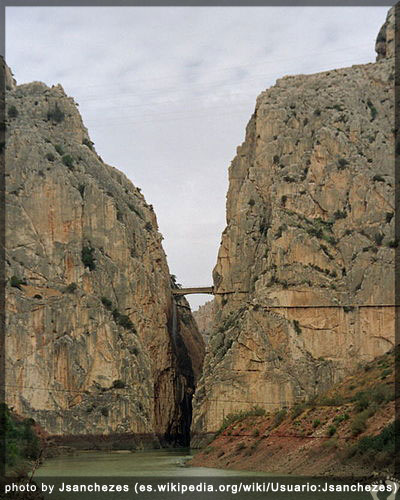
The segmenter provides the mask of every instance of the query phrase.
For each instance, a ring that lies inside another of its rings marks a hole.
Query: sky
[[[229,166],[244,138],[246,125],[254,109],[257,96],[284,75],[306,74],[375,61],[374,45],[377,34],[385,19],[388,8],[375,7],[14,7],[6,7],[6,60],[19,84],[38,80],[50,85],[61,83],[67,94],[74,97],[96,149],[105,162],[123,171],[135,185],[141,188],[147,202],[154,206],[171,272],[183,286],[210,286],[222,233],[226,225],[225,208]],[[206,295],[191,295],[187,298],[194,309],[212,297]]]

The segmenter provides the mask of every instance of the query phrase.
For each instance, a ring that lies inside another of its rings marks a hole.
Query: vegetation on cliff
[[[291,407],[262,414],[262,410],[252,409],[227,415],[215,439],[204,449],[196,455],[192,463],[196,465],[248,470],[259,470],[278,473],[329,475],[365,474],[380,472],[388,473],[393,472],[395,456],[395,438],[400,439],[399,422],[394,420],[395,392],[394,373],[395,363],[400,363],[400,349],[396,349],[366,364],[325,393],[306,402],[296,404]]]
[[[4,443],[4,461],[8,472],[12,475],[25,475],[31,467],[31,462],[39,459],[41,452],[41,445],[40,440],[34,428],[34,421],[29,418],[22,419],[14,414],[5,404],[1,404],[0,409],[0,438],[2,443]]]

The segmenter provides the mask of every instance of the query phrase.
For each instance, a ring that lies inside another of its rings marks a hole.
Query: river
[[[244,500],[268,499],[291,500],[299,498],[305,500],[345,500],[372,499],[371,493],[332,492],[324,493],[325,481],[287,476],[278,478],[267,473],[225,470],[200,467],[184,467],[185,461],[190,458],[190,451],[185,449],[162,450],[127,452],[78,452],[74,455],[49,459],[36,471],[35,480],[38,487],[44,491],[46,499],[59,500],[73,499],[80,500],[126,500],[136,498],[143,500],[181,500],[189,498],[196,500],[223,500],[227,499]],[[266,488],[268,483],[273,484],[275,489],[279,484],[292,488],[299,487],[308,488],[307,483],[315,485],[317,491],[289,492],[262,491],[258,492],[243,492],[244,487],[257,489],[257,485]],[[388,497],[388,493],[381,493],[380,499]],[[78,491],[73,492],[74,484]],[[53,485],[53,492],[48,493]],[[194,491],[190,492],[190,484]]]
[[[190,450],[186,449],[164,449],[148,451],[137,451],[133,453],[128,451],[110,452],[82,451],[70,456],[47,459],[34,476],[38,478],[43,477],[72,476],[70,477],[100,476],[111,477],[115,476],[122,477],[152,477],[156,476],[165,477],[219,476],[258,475],[266,475],[263,473],[243,472],[201,467],[182,467],[183,463],[191,457]]]

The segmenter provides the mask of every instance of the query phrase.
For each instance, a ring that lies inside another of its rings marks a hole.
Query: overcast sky
[[[374,44],[378,32],[386,17],[387,8],[233,7],[89,7],[7,7],[6,12],[6,58],[19,84],[39,80],[49,85],[61,83],[67,93],[75,98],[97,151],[106,162],[122,170],[143,193],[156,212],[171,272],[185,286],[209,286],[225,221],[225,206],[228,168],[238,146],[244,139],[245,127],[253,111],[257,95],[275,83],[276,79],[288,74],[311,73],[375,60]],[[198,295],[187,297],[194,308],[208,300],[211,296]]]

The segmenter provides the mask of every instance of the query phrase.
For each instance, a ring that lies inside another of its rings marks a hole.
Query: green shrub
[[[63,156],[62,159],[63,164],[69,168],[71,170],[75,169],[74,168],[74,160],[72,156],[68,154],[67,154]]]
[[[375,233],[374,238],[377,245],[380,246],[382,243],[384,236],[382,233],[378,232],[379,233]]]
[[[118,379],[119,380],[114,380],[112,386],[113,389],[122,389],[126,387],[126,385],[122,380]]]
[[[320,239],[323,237],[323,232],[321,228],[317,228],[311,227],[307,229],[307,231],[310,236],[314,236]]]
[[[124,222],[124,218],[123,213],[117,204],[116,209],[116,217],[119,222]]]
[[[82,142],[82,144],[86,146],[91,150],[93,150],[93,147],[94,143],[87,138],[84,138]]]
[[[385,180],[383,176],[379,175],[374,175],[373,177],[373,181],[384,182],[385,182]]]
[[[328,434],[330,437],[334,435],[335,434],[337,429],[336,428],[334,425],[330,425],[328,429]]]
[[[63,147],[59,144],[55,144],[54,147],[57,153],[61,156],[63,156],[65,152],[64,151]]]
[[[384,379],[385,378],[392,373],[392,369],[390,368],[386,368],[388,369],[383,370],[381,374],[381,379]]]
[[[89,268],[90,272],[96,268],[95,259],[93,255],[95,249],[89,246],[85,246],[82,248],[81,257],[82,261],[85,267]]]
[[[305,403],[301,403],[293,406],[291,410],[291,417],[293,421],[295,419],[304,412],[307,407],[307,404]]]
[[[121,314],[115,307],[112,312],[112,315],[115,322],[117,324],[128,330],[133,331],[131,332],[136,333],[136,329],[134,325],[130,319],[128,315]]]
[[[338,210],[334,212],[333,216],[335,220],[342,219],[346,218],[347,216],[347,212],[345,210],[343,211]]]
[[[148,231],[152,231],[153,227],[151,223],[149,222],[148,221],[145,225],[145,229]]]
[[[73,293],[77,289],[77,285],[74,281],[73,283],[71,283],[65,288],[65,292],[69,293]]]
[[[108,309],[111,310],[112,308],[112,301],[107,298],[103,296],[102,298],[101,296],[101,301],[104,306]]]
[[[315,419],[313,422],[313,428],[317,428],[321,423],[322,422],[318,419]]]
[[[400,436],[399,421],[395,421],[388,425],[376,436],[366,436],[361,439],[353,446],[348,450],[348,458],[357,457],[361,458],[364,462],[367,461],[373,466],[380,468],[393,464],[395,459],[395,444]]]
[[[322,239],[323,239],[333,246],[337,244],[338,243],[337,239],[333,236],[324,234],[322,237]]]
[[[259,431],[258,429],[254,429],[252,433],[253,438],[254,437],[258,437],[259,435]]]
[[[390,223],[394,215],[394,213],[392,212],[386,212],[386,218],[385,216],[386,223]]]
[[[343,414],[338,416],[335,416],[334,421],[335,423],[339,424],[344,421],[348,420],[350,418],[348,414],[346,413]]]
[[[395,399],[395,390],[393,385],[381,385],[374,388],[371,393],[371,399],[378,405],[384,404]]]
[[[296,332],[298,336],[299,335],[301,334],[302,330],[301,328],[298,320],[293,320],[293,324],[295,332]]]
[[[287,175],[283,177],[284,181],[287,182],[291,183],[296,182],[296,179],[295,178],[288,175]]]
[[[368,410],[364,410],[356,416],[351,424],[351,429],[353,436],[356,436],[366,430],[366,423],[371,414]]]
[[[128,315],[120,315],[118,322],[118,324],[122,326],[124,328],[132,331],[136,333],[136,329],[135,329],[134,325],[130,319]]]
[[[219,430],[217,431],[217,435],[224,431],[228,427],[232,424],[243,420],[248,417],[255,416],[265,416],[265,411],[262,407],[254,406],[253,408],[247,411],[243,410],[228,414],[224,419]]]
[[[104,407],[102,408],[101,409],[101,414],[106,417],[110,416],[109,415],[109,411],[108,408]]]
[[[359,413],[367,409],[370,403],[370,397],[367,393],[363,391],[358,391],[353,398],[353,401],[355,401],[355,409],[357,413]]]
[[[350,163],[344,158],[339,158],[338,161],[338,167],[341,171],[342,170]]]
[[[10,279],[10,285],[21,290],[21,285],[27,285],[27,284],[26,280],[13,275]]]
[[[287,414],[287,410],[284,408],[283,408],[276,413],[274,417],[274,425],[275,427],[281,424],[284,419],[286,418]]]
[[[260,224],[259,230],[260,234],[265,235],[266,235],[270,226],[269,225],[267,221],[263,218]]]
[[[399,242],[396,238],[395,240],[390,240],[387,244],[388,247],[391,248],[397,248],[399,244]]]
[[[64,113],[59,107],[57,103],[56,103],[53,109],[50,109],[47,114],[47,120],[50,120],[57,123],[61,123],[65,118],[65,114]]]
[[[49,162],[54,162],[55,158],[55,156],[51,153],[47,153],[45,157]]]
[[[83,184],[79,184],[78,189],[79,192],[82,198],[83,198],[85,189],[85,185]]]
[[[376,109],[371,101],[372,100],[368,100],[367,102],[367,106],[369,107],[371,115],[371,121],[373,121],[376,117],[378,113]]]
[[[345,403],[343,396],[338,394],[335,394],[330,397],[325,397],[321,398],[321,405],[324,406],[339,406]],[[324,360],[324,358],[320,358],[318,359]]]
[[[11,105],[8,110],[8,116],[11,118],[15,118],[17,117],[19,113],[15,105]]]
[[[4,403],[0,405],[0,419],[1,423],[0,434],[3,442],[5,453],[4,457],[5,463],[8,467],[22,466],[24,461],[29,460],[37,460],[40,455],[40,442],[33,428],[34,422],[32,419],[26,419],[22,421],[15,418],[8,407]]]

